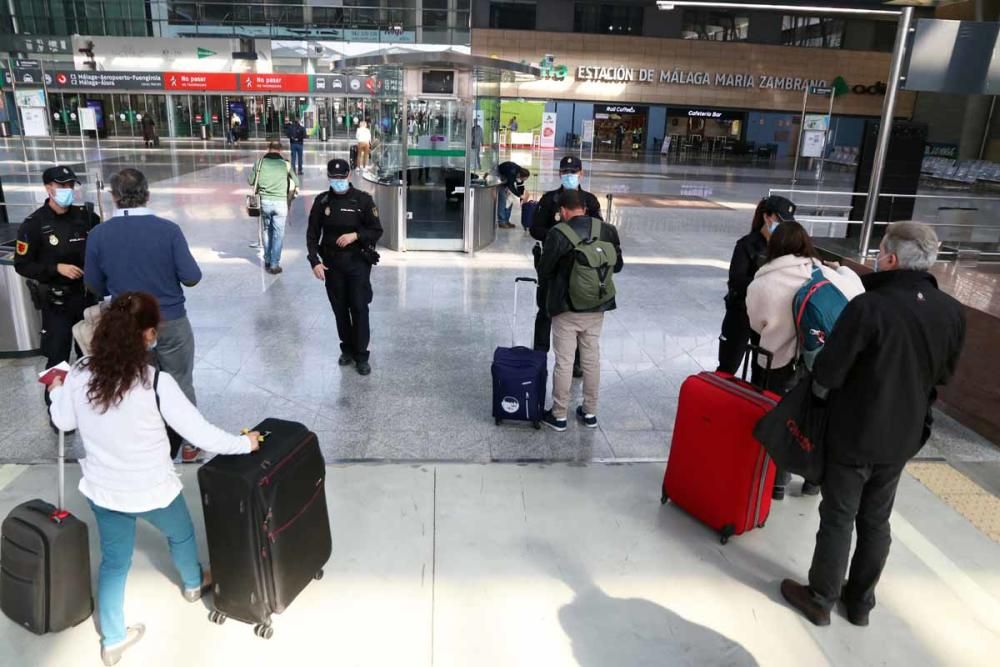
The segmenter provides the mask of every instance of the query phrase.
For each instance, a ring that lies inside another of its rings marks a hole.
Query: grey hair
[[[118,208],[122,209],[143,207],[149,202],[149,185],[145,176],[141,171],[131,168],[125,168],[112,177],[110,183],[112,196]]]
[[[894,223],[888,227],[883,240],[885,253],[896,254],[900,269],[909,270],[927,271],[932,267],[936,260],[938,252],[939,240],[933,228],[926,224],[909,221]]]

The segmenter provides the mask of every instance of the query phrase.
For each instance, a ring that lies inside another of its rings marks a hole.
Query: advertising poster
[[[22,121],[24,129],[24,136],[49,136],[47,117],[45,109],[37,107],[22,107],[21,110]]]
[[[803,157],[817,158],[822,157],[824,152],[826,132],[813,130],[803,132],[801,149],[800,154]]]
[[[825,114],[806,114],[804,119],[803,128],[804,131],[825,131],[829,130],[829,123],[830,117]]]
[[[542,117],[542,125],[540,147],[544,149],[551,149],[555,148],[556,130],[556,124],[557,114],[554,112],[543,112]]]

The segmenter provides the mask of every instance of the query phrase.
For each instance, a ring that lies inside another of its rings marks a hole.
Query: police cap
[[[569,171],[576,172],[582,170],[582,162],[577,156],[567,155],[561,159],[559,168],[560,172]]]
[[[328,162],[327,168],[328,178],[341,178],[350,175],[351,170],[348,161],[341,159],[333,159]]]
[[[62,184],[71,183],[75,183],[79,184],[79,180],[71,168],[61,165],[48,168],[44,171],[42,176],[43,184],[57,183]]]

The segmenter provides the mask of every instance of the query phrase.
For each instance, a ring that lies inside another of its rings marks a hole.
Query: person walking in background
[[[254,168],[248,176],[249,184],[254,185],[261,198],[261,217],[264,263],[265,271],[275,275],[282,273],[280,263],[290,200],[297,194],[299,183],[291,166],[280,154],[280,142],[271,141],[267,153],[255,163]]]
[[[230,140],[234,147],[238,144],[238,142],[241,137],[241,119],[237,113],[233,112],[231,115],[229,131],[230,131]]]
[[[930,436],[937,386],[946,384],[956,371],[965,336],[964,307],[939,289],[930,271],[936,259],[939,242],[932,227],[920,223],[904,222],[888,226],[872,273],[862,279],[867,291],[848,303],[814,364],[814,381],[828,390],[828,424],[825,436],[825,468],[819,512],[820,524],[806,586],[786,578],[779,587],[784,599],[817,626],[829,625],[831,609],[842,600],[848,621],[857,626],[868,626],[870,612],[876,605],[875,589],[887,561],[891,543],[890,520],[897,488],[905,464],[919,452]],[[849,558],[854,528],[858,533],[853,558]]]
[[[369,159],[371,146],[372,137],[371,132],[366,121],[362,120],[359,124],[356,134],[357,150],[357,165],[359,169],[367,168]]]
[[[111,193],[117,210],[113,217],[94,228],[88,239],[84,272],[84,285],[100,299],[109,294],[113,297],[126,292],[141,291],[152,294],[159,304],[160,314],[156,344],[152,351],[161,370],[171,375],[191,403],[196,404],[193,376],[195,349],[193,330],[186,314],[184,288],[196,286],[203,277],[200,268],[192,255],[183,231],[176,223],[156,215],[146,206],[149,200],[149,184],[143,173],[129,167],[111,177]],[[182,462],[196,462],[200,451],[188,443],[181,448]]]
[[[499,228],[516,228],[514,224],[510,222],[511,213],[515,201],[523,201],[525,193],[524,180],[530,176],[530,171],[511,161],[501,163],[497,167],[498,174],[506,186],[498,191],[497,200],[498,200],[497,217]]]
[[[759,345],[759,336],[751,329],[746,307],[746,298],[747,290],[758,270],[767,260],[767,243],[770,237],[770,226],[765,222],[766,197],[758,203],[752,221],[750,233],[738,240],[734,249],[729,268],[728,290],[724,301],[726,311],[719,340],[719,360],[718,371],[734,374],[738,371],[744,358],[748,342]]]
[[[293,117],[286,128],[286,135],[289,140],[290,146],[291,164],[292,170],[299,175],[303,175],[304,140],[306,137],[306,131],[299,119]]]
[[[157,142],[155,126],[155,122],[151,114],[147,110],[143,115],[141,122],[142,133],[145,146],[147,148],[154,146]]]
[[[509,125],[509,129],[511,133],[518,131],[519,127],[518,122],[516,116],[512,116]]]
[[[258,434],[231,435],[207,422],[186,397],[169,373],[158,373],[148,363],[148,350],[156,346],[161,310],[154,296],[137,291],[119,294],[103,314],[94,333],[92,354],[79,362],[63,380],[57,378],[51,385],[51,419],[63,432],[78,429],[87,456],[80,459],[82,478],[78,486],[94,513],[100,537],[101,558],[96,599],[103,664],[116,665],[124,651],[143,637],[145,625],[124,626],[124,595],[133,552],[137,519],[142,518],[154,526],[166,537],[174,564],[181,578],[183,598],[196,603],[212,582],[210,574],[201,567],[191,516],[182,495],[182,484],[170,460],[165,422],[187,439],[208,451],[220,454],[243,454],[259,448]]]
[[[768,244],[767,262],[757,273],[747,292],[746,309],[751,328],[760,336],[760,346],[773,354],[771,371],[761,384],[775,393],[783,394],[790,388],[795,378],[800,353],[798,331],[794,310],[794,301],[797,293],[811,279],[814,268],[819,268],[825,280],[829,281],[848,301],[865,292],[861,280],[855,272],[846,267],[833,268],[823,265],[805,229],[793,220],[784,219],[772,232]],[[776,500],[784,499],[790,475],[780,469],[776,475],[772,496]],[[814,495],[820,491],[818,486],[806,480],[802,489],[803,495]],[[759,378],[765,374],[759,360],[754,359],[753,376]]]
[[[578,347],[583,379],[583,403],[576,411],[577,419],[587,428],[597,428],[597,406],[600,381],[600,339],[605,312],[616,309],[615,294],[611,274],[622,271],[623,261],[617,228],[587,214],[583,192],[570,190],[562,196],[560,203],[562,221],[551,230],[546,238],[538,270],[539,279],[548,285],[545,309],[551,319],[555,352],[552,392],[552,408],[544,414],[542,422],[558,432],[567,429],[568,404],[574,368],[574,360]]]

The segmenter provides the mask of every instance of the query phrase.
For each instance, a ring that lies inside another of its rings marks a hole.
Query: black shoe
[[[363,376],[368,376],[371,372],[371,367],[369,362],[365,361],[358,361],[356,367],[357,372]]]
[[[550,409],[543,414],[542,423],[558,432],[564,432],[567,428],[567,419],[556,419]]]
[[[847,594],[848,582],[844,582],[841,593],[840,600],[844,607],[846,617],[851,624],[860,627],[867,627],[869,623],[870,610],[863,610],[849,601]]]
[[[785,495],[785,487],[774,486],[772,494],[772,500],[778,500],[780,501],[784,499]]]
[[[805,481],[802,487],[802,495],[807,496],[817,496],[820,492],[820,485]]]
[[[583,372],[582,368],[578,365],[574,365],[573,370],[573,377],[576,378],[582,378],[583,376]]]
[[[268,269],[268,272],[272,274],[272,275],[276,275],[280,274],[284,271],[283,270],[280,266],[276,265],[274,265]]]
[[[830,612],[819,606],[813,599],[808,587],[797,583],[790,579],[786,579],[781,582],[780,591],[785,600],[794,608],[801,612],[809,621],[818,626],[828,626],[830,622]]]
[[[341,353],[338,359],[338,366],[345,366],[353,364],[355,361],[352,355],[345,353]]]
[[[269,273],[271,272],[271,265],[269,264],[265,264],[264,266],[264,270]]]
[[[589,415],[585,413],[582,406],[578,406],[576,413],[577,419],[583,423],[588,428],[596,428],[598,424],[596,415]]]

